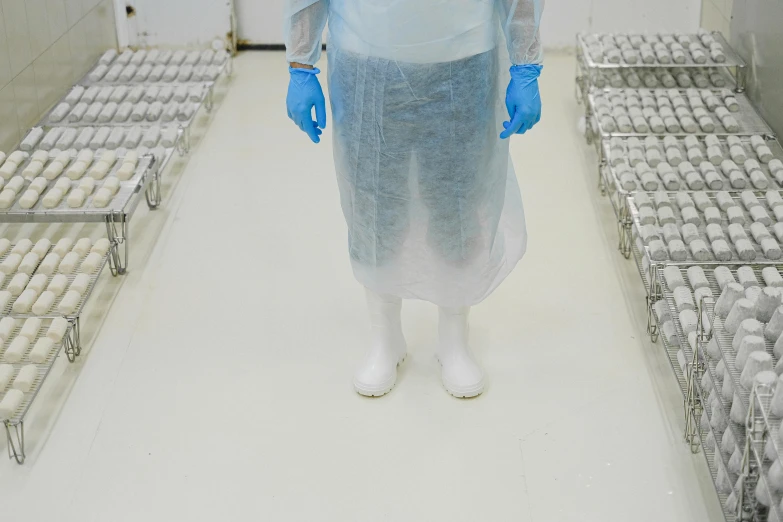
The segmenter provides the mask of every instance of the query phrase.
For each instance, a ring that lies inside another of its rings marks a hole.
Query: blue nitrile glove
[[[326,109],[325,98],[319,81],[316,75],[320,73],[320,69],[301,69],[289,68],[290,74],[290,81],[286,100],[288,115],[310,138],[315,143],[319,143],[322,131],[326,126]],[[312,120],[312,111],[315,107],[316,121]]]
[[[542,65],[516,65],[511,67],[511,80],[506,93],[506,106],[511,120],[503,123],[505,130],[500,135],[500,139],[507,139],[513,134],[523,134],[540,121],[542,108],[537,79],[542,69]]]

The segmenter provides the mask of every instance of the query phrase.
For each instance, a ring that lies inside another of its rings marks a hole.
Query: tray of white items
[[[71,329],[71,324],[63,318],[50,318],[46,319],[34,318],[19,320],[7,317],[0,320],[0,395],[0,421],[12,425],[21,423],[67,339]]]
[[[593,89],[588,96],[589,107],[602,137],[625,136],[710,134],[721,135],[774,135],[773,131],[753,107],[746,95],[728,90],[688,89],[651,90],[647,89]]]
[[[713,382],[708,376],[696,383],[695,390],[688,391],[688,377],[693,374],[691,366],[694,361],[694,356],[698,351],[700,360],[704,360],[697,332],[698,321],[696,315],[699,311],[694,301],[704,292],[701,285],[706,276],[699,266],[687,273],[695,277],[685,282],[683,277],[682,286],[688,289],[690,297],[680,313],[677,307],[681,305],[682,295],[676,301],[668,288],[662,298],[653,305],[652,310],[669,361],[684,397],[688,400],[689,393],[697,393],[703,407],[700,419],[696,411],[687,407],[687,413],[698,428],[696,434],[703,449],[725,515],[729,521],[737,507],[737,493],[742,484],[738,481],[741,471],[742,460],[734,456],[737,448],[745,448],[745,431],[741,425],[729,425],[730,408],[711,394],[712,386],[704,386]],[[693,287],[689,286],[692,279],[696,288],[697,298],[693,294]],[[668,268],[679,270],[677,266]]]
[[[134,204],[134,196],[145,189],[150,180],[150,166],[155,161],[149,156],[139,158],[137,152],[121,149],[114,151],[103,149],[96,152],[85,148],[78,153],[74,150],[58,151],[36,151],[30,155],[21,151],[17,151],[8,156],[0,169],[0,179],[4,180],[0,194],[0,222],[103,222],[106,216],[127,212],[128,207]]]
[[[19,149],[24,152],[31,152],[36,148],[46,151],[55,150],[59,151],[75,149],[78,153],[84,149],[91,149],[95,151],[102,149],[114,150],[121,149],[136,150],[141,157],[147,152],[158,148],[171,149],[177,147],[182,136],[182,129],[176,124],[161,125],[155,124],[150,126],[115,127],[109,126],[103,126],[76,128],[68,127],[44,127],[38,126],[31,129],[20,144]],[[159,150],[156,155],[160,154]]]
[[[209,93],[209,87],[201,84],[159,85],[142,85],[75,86],[43,119],[47,126],[91,127],[104,125],[111,126],[126,126],[177,123],[188,127]]]
[[[657,331],[665,333],[660,337],[664,346],[666,354],[679,385],[680,390],[684,398],[687,393],[687,375],[689,366],[693,357],[688,357],[688,353],[685,348],[681,343],[676,331],[674,324],[670,324],[666,320],[667,318],[658,314],[659,306],[653,305],[653,318],[657,327]],[[665,302],[660,299],[656,304]]]
[[[739,195],[721,192],[715,194],[682,192],[671,194],[662,191],[652,194],[639,192],[629,199],[629,208],[634,225],[637,247],[647,255],[653,263],[664,263],[668,262],[702,264],[738,263],[742,262],[773,263],[783,257],[779,241],[783,241],[783,198],[780,192],[770,191],[763,195],[750,191],[744,191]]]
[[[715,391],[731,408],[729,423],[745,423],[745,417],[749,411],[752,390],[775,385],[779,378],[782,336],[783,332],[783,309],[781,305],[781,279],[778,267],[766,267],[760,272],[758,268],[744,266],[731,273],[715,274],[722,289],[719,298],[708,309],[712,315],[712,335],[705,350],[708,359],[717,360],[724,365],[717,369],[713,384]],[[755,465],[760,474],[754,497],[764,508],[777,510],[783,490],[783,475],[781,471],[778,452],[773,439],[769,438],[764,443],[762,438],[754,435],[753,454]],[[723,369],[722,383],[717,373]]]
[[[631,69],[596,69],[590,71],[590,85],[600,89],[607,88],[643,88],[656,89],[683,88],[718,89],[735,87],[735,80],[723,69],[710,68],[705,70],[674,67],[675,68]]]
[[[578,51],[587,68],[655,67],[670,67],[674,65],[681,67],[744,67],[745,63],[718,32],[701,32],[697,34],[583,34],[577,35]]]
[[[701,383],[695,383],[695,390],[702,407],[700,418],[696,418],[696,411],[690,410],[689,414],[698,428],[698,433],[701,445],[711,471],[713,482],[719,497],[726,520],[735,520],[738,506],[738,495],[742,488],[743,462],[742,458],[746,441],[745,429],[743,425],[728,421],[731,414],[731,402],[727,405],[713,387],[711,374],[715,369],[715,361],[710,361],[705,364],[705,372]],[[703,346],[698,346],[699,354],[703,357]]]
[[[112,49],[105,52],[94,67],[90,70],[81,83],[86,85],[99,83],[106,84],[141,83],[150,84],[159,83],[163,84],[182,83],[214,83],[227,68],[230,60],[230,54],[224,50],[217,51],[209,50],[200,51],[170,50],[127,50],[119,54]]]
[[[711,135],[704,137],[688,136],[683,139],[668,135],[662,140],[655,136],[622,138],[616,137],[602,143],[604,155],[608,159],[602,171],[604,185],[618,221],[630,225],[626,199],[637,191],[654,192],[659,190],[674,191],[707,191],[711,192],[724,190],[739,191],[747,189],[765,190],[769,188],[783,189],[783,148],[776,140],[767,140],[760,136],[742,137],[735,136],[721,137]]]
[[[775,332],[778,310],[782,303],[780,266],[757,267],[744,265],[709,268],[691,266],[684,270],[674,265],[659,269],[658,279],[663,281],[665,300],[655,304],[656,313],[696,339],[710,339],[701,345],[701,364],[705,371],[700,383],[701,388],[712,395],[713,428],[723,433],[730,426],[732,433],[724,435],[722,451],[733,456],[730,470],[736,473],[744,450],[745,426],[749,402],[749,392],[758,376],[769,365],[769,370],[774,369],[772,355],[766,353],[765,338],[771,339],[779,337]],[[735,314],[740,312],[746,304],[752,309],[732,328],[735,317],[726,323],[729,312],[715,317],[715,310],[732,309],[737,301],[741,301]],[[702,303],[703,319],[698,333],[698,303]],[[726,337],[726,324],[732,332],[726,343],[719,340]],[[720,303],[716,309],[715,298]]]
[[[744,424],[750,402],[750,393],[759,372],[781,370],[779,362],[783,349],[783,307],[783,277],[781,273],[783,265],[761,266],[753,264],[711,267],[689,267],[685,271],[673,265],[659,269],[659,276],[672,300],[671,314],[679,314],[679,320],[693,321],[682,317],[686,310],[693,309],[697,300],[703,299],[708,320],[702,322],[703,330],[699,335],[704,339],[709,339],[705,348],[705,358],[716,363],[713,384],[721,384],[722,399],[733,408],[729,418],[735,423]]]
[[[781,400],[783,393],[783,387],[780,383],[780,378],[775,375],[774,382],[771,375],[768,382],[756,382],[751,398],[755,403],[754,413],[757,420],[761,420],[766,431],[767,445],[763,454],[765,458],[771,462],[765,477],[767,485],[770,491],[770,497],[777,497],[779,502],[773,502],[766,506],[777,511],[778,516],[783,513],[783,501],[780,501],[780,496],[783,491],[783,441],[781,437],[781,419],[783,415]]]
[[[689,413],[693,422],[697,424],[699,441],[712,478],[713,484],[716,490],[726,522],[733,522],[737,519],[738,499],[743,486],[743,479],[740,474],[729,470],[735,466],[731,460],[734,454],[726,455],[722,450],[722,440],[731,430],[720,432],[711,426],[714,419],[723,413],[719,406],[713,407],[712,397],[701,388],[697,386],[697,392],[701,401],[704,406],[701,419],[696,419],[693,412]]]
[[[631,248],[635,264],[641,280],[647,294],[649,296],[650,286],[650,273],[651,265],[649,259],[645,256],[644,249],[639,249],[640,244],[636,242],[632,242]]]
[[[749,189],[762,190],[783,188],[783,149],[778,142],[758,135],[747,137],[709,135],[705,137],[688,136],[684,138],[666,136],[662,140],[654,136],[643,138],[613,138],[602,144],[612,178],[610,185],[620,192],[628,194],[638,191],[713,191],[730,190],[739,191]]]
[[[108,260],[112,245],[108,239],[103,238],[93,243],[88,237],[77,240],[63,238],[54,245],[47,239],[42,239],[34,244],[29,240],[22,240],[12,247],[7,239],[0,239],[0,310],[0,316],[11,316],[16,318],[37,317],[58,317],[75,318],[79,316]]]

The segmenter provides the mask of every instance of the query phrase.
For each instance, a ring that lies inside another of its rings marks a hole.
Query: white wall
[[[699,27],[701,8],[701,0],[547,0],[542,23],[542,39],[546,48],[570,48],[574,46],[575,37],[578,32],[632,32],[655,31],[696,31]]]
[[[720,31],[728,40],[730,37],[730,27],[733,4],[733,0],[704,0],[703,5],[701,21],[701,26],[706,29],[714,31]]]
[[[693,31],[698,30],[701,11],[701,0],[547,0],[542,26],[542,38],[546,48],[573,48],[576,34],[583,31],[652,31],[656,30]],[[239,38],[248,40],[254,43],[283,43],[281,24],[284,0],[270,2],[254,0],[236,0]],[[730,0],[704,0],[719,2]]]
[[[283,21],[283,5],[287,0],[266,1],[250,0],[235,0],[235,5],[237,20],[237,28],[239,39],[261,44],[278,44],[283,43],[282,25]]]
[[[83,77],[106,49],[116,46],[115,26],[112,0],[0,0],[0,150],[10,152],[18,142],[49,108],[63,96],[71,86]]]
[[[125,5],[132,5],[135,12],[132,16],[125,17],[125,26],[119,30],[123,44],[125,39],[123,32],[127,30],[127,43],[132,46],[147,47],[161,46],[168,47],[208,47],[214,39],[227,40],[232,29],[231,16],[233,0],[115,0],[121,13]],[[269,1],[262,0],[258,3]]]

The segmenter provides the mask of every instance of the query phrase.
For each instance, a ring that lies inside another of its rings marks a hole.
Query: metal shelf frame
[[[652,197],[655,192],[650,192],[638,186],[633,190],[624,189],[618,175],[616,168],[608,162],[600,169],[604,193],[608,197],[617,220],[618,236],[618,250],[626,259],[630,258],[632,238],[631,229],[633,222],[628,199],[640,192],[645,192]],[[713,198],[720,192],[727,192],[737,199],[744,190],[753,190],[757,196],[762,197],[766,190],[777,190],[783,192],[783,183],[778,182],[766,164],[760,164],[761,170],[765,174],[770,185],[768,189],[749,188],[745,189],[711,190],[691,190],[669,191],[665,190],[656,192],[666,192],[672,200],[680,192],[691,194],[698,192],[703,192]],[[777,140],[767,138],[767,143],[775,159],[783,160],[783,148]],[[604,150],[604,157],[610,157],[610,142],[605,140],[601,145]],[[741,137],[746,147],[750,147],[750,137]],[[727,147],[725,138],[720,141]],[[720,177],[726,178],[717,168]],[[699,142],[704,142],[702,137]],[[681,143],[681,149],[685,145]]]
[[[745,90],[748,71],[747,65],[726,40],[720,32],[711,32],[714,39],[722,44],[727,60],[723,63],[719,63],[709,60],[703,64],[697,64],[691,61],[683,64],[647,64],[643,63],[633,64],[627,64],[599,63],[594,61],[589,52],[589,46],[585,40],[586,35],[581,33],[577,35],[576,42],[576,90],[577,101],[586,101],[587,94],[592,86],[592,73],[599,71],[653,69],[717,69],[727,71],[733,80],[733,90],[739,93]],[[697,40],[699,35],[688,35]]]
[[[129,223],[142,200],[142,193],[150,209],[155,210],[161,203],[161,176],[177,151],[181,157],[189,152],[191,147],[191,126],[203,107],[209,113],[214,108],[215,88],[223,79],[227,79],[233,75],[233,57],[229,56],[223,64],[218,77],[214,81],[188,82],[188,85],[202,84],[205,88],[205,95],[197,105],[192,118],[186,122],[170,122],[179,126],[177,141],[174,147],[166,148],[162,158],[149,154],[140,159],[140,167],[144,171],[134,176],[135,183],[123,182],[120,190],[106,209],[89,208],[75,209],[64,208],[42,209],[40,202],[32,209],[27,210],[16,207],[4,212],[0,211],[0,223],[104,223],[111,248],[91,277],[90,282],[78,306],[71,314],[65,315],[50,313],[43,316],[35,316],[31,314],[15,314],[10,311],[0,311],[0,317],[8,316],[17,319],[39,317],[43,323],[37,339],[43,336],[54,319],[62,316],[69,324],[61,342],[54,348],[44,363],[38,365],[38,377],[13,416],[1,422],[5,430],[9,457],[21,465],[26,461],[25,430],[26,417],[60,354],[64,353],[69,361],[73,362],[81,353],[81,315],[86,304],[92,296],[97,282],[107,264],[114,276],[127,272],[130,244]],[[58,124],[53,126],[45,123],[40,125],[46,131],[54,126],[79,128],[85,125]],[[88,74],[78,84],[85,86],[92,85]],[[13,366],[17,369],[25,364],[30,364],[29,356],[25,356],[22,362]],[[148,128],[156,123],[138,122],[139,127]],[[156,84],[177,87],[177,82],[161,82]],[[117,127],[112,122],[92,126]],[[153,84],[139,82],[128,86],[147,85]],[[97,82],[96,85],[110,85],[105,82]]]
[[[7,440],[8,456],[19,464],[24,464],[26,459],[25,436],[25,419],[33,403],[37,397],[60,353],[64,351],[71,360],[71,355],[80,353],[79,323],[78,319],[73,322],[69,321],[69,326],[63,339],[57,347],[52,352],[43,364],[38,364],[38,376],[31,389],[25,396],[24,400],[12,418],[3,421]],[[47,328],[51,323],[52,319],[44,319],[38,338],[43,337]],[[23,364],[15,364],[16,369],[20,368]]]
[[[609,158],[604,143],[616,137],[623,138],[635,137],[641,139],[651,136],[662,138],[672,136],[683,139],[688,136],[702,137],[713,135],[724,138],[729,136],[748,137],[759,134],[769,141],[776,139],[776,135],[772,128],[765,122],[746,95],[737,93],[736,98],[740,106],[740,111],[732,114],[741,126],[740,131],[733,133],[720,129],[710,133],[702,131],[691,133],[684,132],[676,133],[625,133],[604,131],[594,116],[595,95],[599,92],[610,93],[617,89],[592,89],[588,95],[585,105],[585,135],[588,145],[593,144],[598,158],[598,169],[597,174],[599,191],[602,195],[606,195],[607,189],[602,171],[608,164]],[[684,93],[685,89],[677,89]]]
[[[139,182],[121,198],[115,197],[111,206],[104,209],[62,209],[53,211],[45,210],[14,211],[0,212],[0,223],[105,223],[108,237],[113,246],[109,260],[110,267],[113,275],[124,274],[127,270],[129,255],[129,236],[128,223],[137,209],[143,196],[152,211],[160,205],[160,169],[156,167],[156,158],[152,155],[146,155],[140,162],[145,161],[144,172],[139,178]]]

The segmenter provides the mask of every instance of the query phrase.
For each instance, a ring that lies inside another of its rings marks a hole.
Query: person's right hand
[[[316,75],[321,71],[316,68],[310,69],[290,68],[290,79],[286,102],[288,115],[310,138],[315,143],[319,143],[322,130],[326,128],[326,109],[325,98],[319,81]],[[315,122],[312,118],[313,107],[315,111]]]

